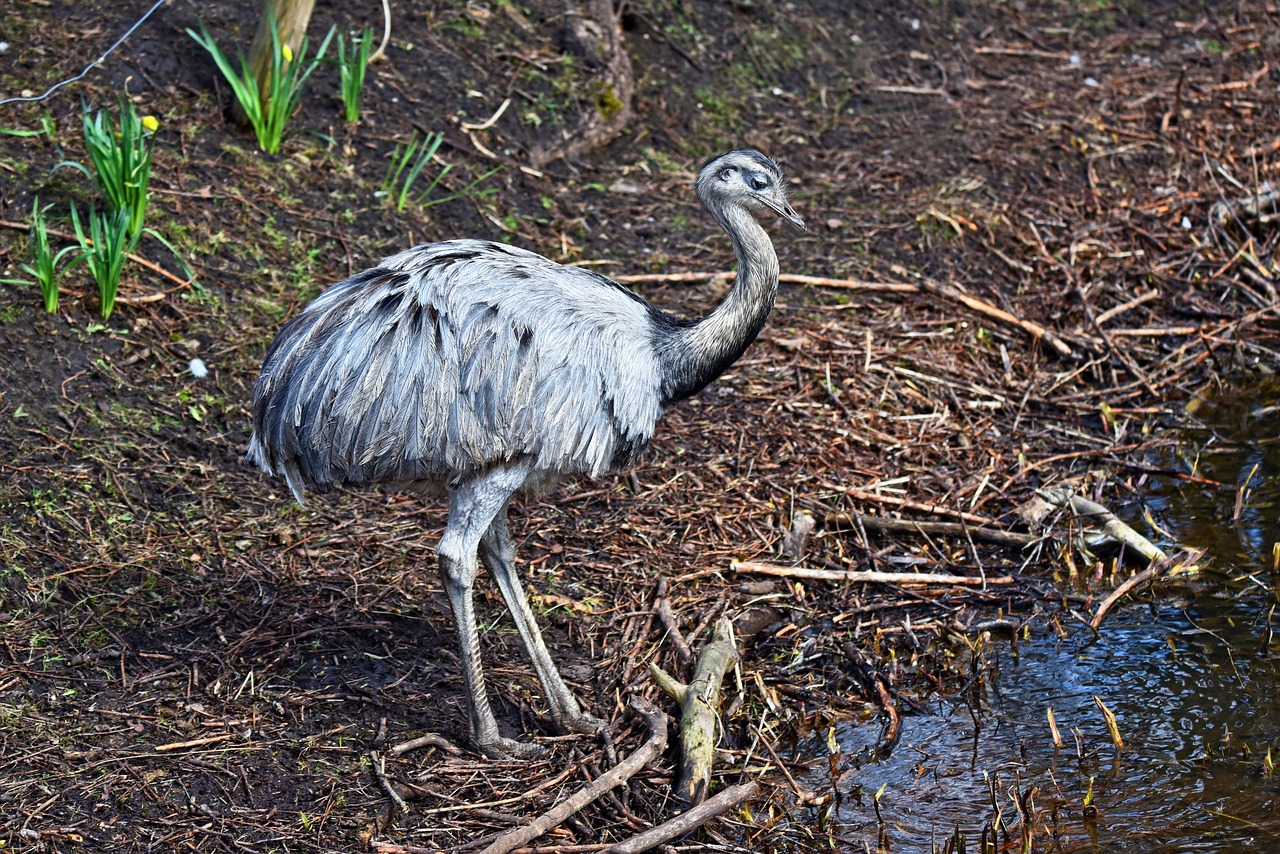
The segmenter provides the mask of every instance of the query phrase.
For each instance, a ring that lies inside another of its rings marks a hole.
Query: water
[[[1154,467],[1193,474],[1200,481],[1158,476],[1145,486],[1159,539],[1208,549],[1213,570],[1189,585],[1160,589],[1151,605],[1130,603],[1108,615],[1096,640],[1078,626],[1062,639],[1043,626],[1028,642],[991,641],[982,654],[991,675],[962,697],[930,698],[923,714],[903,715],[901,740],[890,756],[843,775],[840,803],[828,809],[837,850],[941,851],[957,827],[968,851],[979,851],[984,826],[990,834],[998,813],[1008,835],[999,835],[1000,850],[1024,851],[1020,831],[1030,833],[1032,851],[1183,852],[1280,852],[1280,770],[1269,776],[1264,767],[1267,750],[1280,766],[1280,638],[1270,642],[1270,628],[1280,629],[1274,547],[1280,540],[1280,384],[1272,384],[1196,408],[1202,426],[1188,431],[1180,445],[1152,461]],[[880,726],[852,722],[836,726],[833,737],[846,758],[875,745]],[[1125,747],[1114,749],[1095,696],[1115,713]],[[803,755],[827,757],[827,734],[819,732],[799,746]],[[818,790],[830,789],[830,775],[825,766],[801,782]],[[1065,744],[1053,746],[1046,710],[1052,707]],[[1090,789],[1094,811],[1084,807]]]

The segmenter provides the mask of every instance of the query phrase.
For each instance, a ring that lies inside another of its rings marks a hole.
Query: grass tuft
[[[337,47],[341,92],[344,108],[344,118],[349,123],[355,123],[360,120],[362,92],[375,36],[371,28],[366,27],[360,36],[352,41],[349,52],[344,38],[340,33],[337,38]]]
[[[45,310],[50,313],[57,312],[59,305],[59,276],[58,267],[64,257],[76,251],[77,246],[68,246],[55,253],[51,249],[44,212],[52,205],[41,206],[38,196],[33,203],[30,228],[29,247],[31,263],[22,263],[22,269],[32,276],[40,288]],[[29,284],[29,280],[4,280],[16,284]],[[72,257],[71,266],[83,259],[84,255]]]
[[[77,209],[73,204],[71,210],[72,223],[84,257],[99,288],[101,317],[105,320],[110,316],[114,308],[125,258],[132,250],[137,241],[129,235],[129,220],[126,210],[97,213],[91,205],[88,217],[89,223],[89,235],[85,234]]]
[[[93,171],[76,161],[62,161],[54,169],[68,166],[79,170],[96,183],[103,198],[112,210],[121,210],[127,212],[130,237],[136,239],[143,229],[149,198],[148,193],[155,136],[160,124],[153,115],[139,117],[133,104],[125,97],[121,97],[118,129],[104,110],[92,115],[87,103],[82,110],[82,122],[84,139]]]

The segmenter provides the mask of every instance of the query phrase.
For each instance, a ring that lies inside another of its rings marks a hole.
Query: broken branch
[[[1024,547],[1033,543],[1038,539],[1035,535],[986,527],[972,527],[963,523],[947,522],[934,522],[904,519],[893,519],[880,516],[853,513],[849,514],[829,514],[823,518],[828,527],[837,528],[862,526],[866,528],[896,532],[934,534],[949,536],[968,536],[975,540],[1016,547]]]
[[[727,618],[721,618],[716,625],[711,639],[703,648],[699,656],[692,680],[688,686],[681,685],[654,664],[650,664],[650,671],[659,686],[682,705],[680,729],[681,747],[681,762],[675,790],[678,797],[688,806],[699,804],[706,799],[714,759],[715,737],[721,686],[725,674],[738,658],[734,644],[732,622]]]
[[[702,803],[661,824],[606,849],[604,854],[638,854],[686,834],[744,802],[752,799],[757,795],[759,788],[757,783],[749,782],[728,787]]]
[[[1149,561],[1158,560],[1166,560],[1168,556],[1165,552],[1120,519],[1104,506],[1064,489],[1039,489],[1036,494],[1055,506],[1068,507],[1077,518],[1090,518],[1101,524],[1101,533],[1106,536],[1139,553]]]

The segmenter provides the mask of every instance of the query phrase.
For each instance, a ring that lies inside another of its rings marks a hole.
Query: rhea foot
[[[608,725],[607,721],[582,712],[577,710],[576,714],[553,715],[553,720],[558,729],[564,733],[578,733],[590,735],[596,735],[605,730]]]
[[[546,753],[546,748],[540,745],[520,741],[497,735],[482,740],[478,738],[473,739],[475,748],[486,757],[497,760],[519,760],[536,758]]]

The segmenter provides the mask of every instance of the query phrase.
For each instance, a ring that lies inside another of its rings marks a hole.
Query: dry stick
[[[393,756],[399,756],[406,752],[425,746],[435,746],[452,755],[458,756],[463,754],[462,750],[443,736],[436,733],[428,733],[419,737],[397,744],[387,750],[387,755]]]
[[[883,677],[876,672],[873,677],[879,697],[888,719],[888,725],[882,735],[882,740],[885,744],[887,749],[891,749],[897,742],[900,732],[900,717],[888,687]]]
[[[385,756],[377,751],[371,751],[369,755],[375,775],[380,784],[387,793],[396,808],[402,813],[407,813],[409,809],[406,799],[395,782],[386,775],[385,766]],[[394,817],[394,810],[388,817]]]
[[[681,660],[686,663],[694,660],[692,651],[680,630],[671,608],[670,600],[664,595],[657,599],[654,606],[654,611],[666,629],[671,640]]]
[[[380,45],[369,57],[368,63],[372,64],[380,60],[384,57],[386,48],[389,42],[391,34],[391,14],[389,4],[389,0],[382,0],[382,4],[384,20],[384,27],[382,39]]]
[[[1015,579],[1011,576],[985,578],[927,573],[864,571],[848,571],[817,569],[802,567],[789,567],[751,561],[731,561],[730,571],[790,578],[839,582],[893,584],[900,585],[923,584],[947,584],[969,586],[1001,585],[1014,583]]]
[[[1131,590],[1141,584],[1153,578],[1160,570],[1162,564],[1153,564],[1152,566],[1132,577],[1120,585],[1101,603],[1089,625],[1096,631],[1105,616],[1112,606]]]
[[[829,527],[855,527],[859,525],[868,528],[898,532],[937,534],[955,536],[969,536],[973,539],[1003,545],[1022,547],[1035,543],[1039,539],[1036,535],[985,527],[971,527],[962,523],[946,522],[935,522],[890,518],[854,513],[850,514],[835,513],[824,516],[824,524]]]
[[[1100,326],[1113,318],[1149,301],[1159,298],[1161,294],[1158,290],[1150,290],[1124,303],[1102,312],[1094,320],[1095,324]]]
[[[711,638],[699,654],[693,677],[688,686],[679,684],[655,663],[650,663],[650,671],[658,685],[682,706],[680,729],[681,759],[675,790],[676,796],[688,807],[706,800],[714,759],[715,737],[721,686],[725,674],[738,658],[734,643],[732,622],[727,618],[721,618],[716,625]]]
[[[626,781],[663,753],[667,743],[668,716],[643,698],[632,699],[632,707],[645,721],[650,731],[650,737],[642,746],[624,760],[529,824],[504,833],[485,849],[481,854],[506,854],[551,830],[607,792]]]
[[[728,787],[702,803],[660,825],[605,849],[605,854],[638,854],[688,833],[744,802],[757,796],[759,788],[755,781]]]
[[[235,737],[231,734],[224,734],[186,741],[176,742],[159,745],[155,747],[156,752],[164,752],[202,746],[222,742]]]
[[[922,279],[922,288],[934,294],[960,303],[991,318],[1019,328],[1036,340],[1043,340],[1062,356],[1072,358],[1075,354],[1071,347],[1054,333],[1037,323],[1021,318],[963,292],[953,286]]]
[[[845,494],[854,499],[882,504],[903,509],[937,515],[949,516],[981,526],[994,527],[998,524],[995,519],[930,503],[925,503],[827,482],[822,482],[821,487]]]

